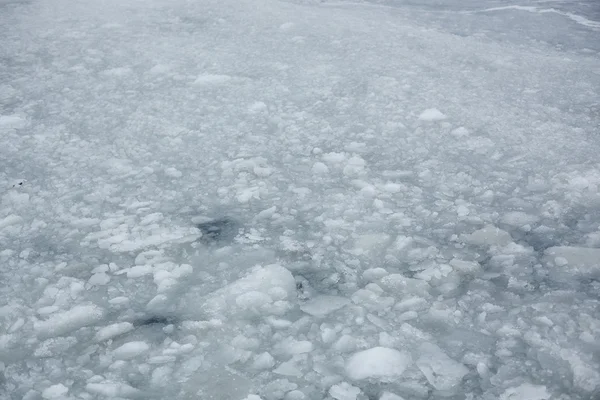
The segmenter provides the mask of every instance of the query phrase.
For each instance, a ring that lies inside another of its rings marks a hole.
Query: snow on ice
[[[354,380],[358,380],[370,378],[387,381],[399,378],[412,361],[410,355],[391,348],[379,347],[375,347],[370,349],[358,352],[352,355],[346,363],[345,368],[347,375]]]
[[[9,399],[54,399],[383,400],[592,400],[600,394],[600,301],[600,175],[598,129],[600,122],[600,17],[595,0],[546,3],[528,0],[516,5],[499,5],[497,0],[426,2],[334,1],[159,1],[0,1],[0,396]]]

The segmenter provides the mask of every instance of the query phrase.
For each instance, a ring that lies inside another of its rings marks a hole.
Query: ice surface
[[[412,361],[409,354],[391,348],[379,347],[375,347],[370,349],[354,353],[348,360],[345,366],[346,374],[351,378],[355,380],[370,379],[376,379],[385,381],[399,378]]]
[[[133,324],[128,322],[121,322],[123,323],[118,323],[107,326],[102,328],[97,332],[95,337],[96,341],[101,342],[126,333],[134,329]]]
[[[67,397],[65,396],[68,392],[68,387],[67,387],[62,384],[57,384],[51,386],[47,388],[42,391],[42,397],[45,399],[59,399]]]
[[[438,121],[443,120],[447,118],[447,116],[437,109],[435,108],[431,108],[423,111],[419,116],[419,120],[426,121]]]
[[[313,316],[325,316],[345,306],[351,302],[348,299],[343,297],[322,295],[323,296],[317,296],[309,300],[300,306],[301,310]]]
[[[242,318],[256,315],[273,313],[277,314],[282,310],[286,310],[288,302],[294,302],[296,283],[291,273],[282,266],[274,264],[263,267],[256,267],[244,277],[208,295],[198,297],[193,294],[184,298],[181,305],[187,315],[210,316],[216,318],[238,317]]]
[[[34,327],[36,334],[40,337],[49,337],[60,336],[90,325],[97,323],[102,319],[104,312],[102,309],[94,305],[76,305],[71,309],[53,314],[47,319],[34,322]]]
[[[329,394],[333,399],[340,400],[356,400],[361,391],[358,387],[353,386],[346,382],[341,383],[333,386],[329,389]]]
[[[133,358],[145,353],[150,347],[148,344],[142,341],[136,341],[130,342],[124,344],[117,348],[113,351],[113,355],[116,359],[120,359],[125,360]]]
[[[419,351],[420,355],[416,362],[418,367],[425,376],[430,384],[437,390],[446,391],[457,389],[464,376],[470,371],[462,364],[457,362],[449,357],[436,345],[429,343],[425,343],[420,346]]]
[[[599,337],[600,179],[598,128],[600,119],[600,8],[595,0],[503,2],[499,0],[393,1],[384,0],[188,1],[0,0],[0,393],[11,400],[133,398],[248,400],[376,399],[595,400],[600,389]]]
[[[560,280],[568,280],[573,278],[571,277],[590,278],[597,279],[600,275],[600,248],[591,248],[568,246],[559,246],[546,249],[544,258],[548,266],[550,277]]]
[[[379,398],[379,400],[404,400],[402,397],[390,392],[386,392],[383,392]]]
[[[534,385],[527,383],[525,383],[515,387],[510,388],[500,395],[500,400],[548,400],[551,396],[548,392],[545,386],[538,385]]]

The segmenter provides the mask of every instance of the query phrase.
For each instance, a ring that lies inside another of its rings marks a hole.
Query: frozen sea
[[[182,399],[187,400],[600,400],[600,3],[594,0],[378,0],[374,1],[184,0],[0,0],[0,400]]]

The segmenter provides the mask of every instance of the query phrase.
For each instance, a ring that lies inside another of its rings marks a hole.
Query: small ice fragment
[[[352,355],[346,363],[345,368],[347,374],[351,379],[358,380],[370,378],[376,378],[382,380],[398,378],[412,362],[410,355],[391,348],[381,347],[375,347],[370,349],[358,352]]]
[[[57,384],[49,387],[43,390],[42,395],[43,399],[55,399],[62,398],[68,393],[69,389],[65,386],[62,384]]]
[[[45,338],[60,336],[78,329],[95,323],[99,321],[103,318],[104,313],[102,309],[94,305],[78,305],[69,310],[52,314],[48,320],[34,322],[34,329],[38,337]]]
[[[512,226],[517,227],[521,227],[525,225],[530,225],[535,223],[539,221],[539,217],[529,214],[522,212],[515,211],[513,212],[509,212],[504,215],[499,221],[503,223]]]
[[[275,361],[272,355],[267,352],[262,352],[264,353],[259,354],[254,360],[252,364],[252,368],[258,370],[263,370],[270,369],[275,365]]]
[[[512,238],[509,233],[492,225],[486,225],[485,227],[470,234],[464,234],[460,236],[460,239],[466,243],[474,245],[504,246],[512,242]]]
[[[353,386],[346,382],[341,382],[340,384],[334,385],[329,389],[329,395],[333,398],[337,400],[356,400],[361,391],[358,387]]]
[[[423,111],[419,116],[419,120],[426,121],[438,121],[443,120],[447,118],[447,116],[437,109],[435,108],[431,108]]]
[[[309,300],[300,307],[301,310],[308,314],[321,317],[333,312],[345,306],[350,303],[350,300],[346,298],[337,296],[321,295],[323,296],[317,296]]]
[[[113,355],[115,359],[125,360],[129,359],[134,358],[146,352],[150,347],[148,344],[142,341],[133,341],[124,344],[113,351]]]
[[[325,175],[329,173],[329,169],[326,164],[325,164],[321,162],[316,162],[313,164],[312,171],[313,173],[317,175]]]
[[[459,385],[463,378],[469,371],[464,365],[452,359],[447,355],[437,346],[430,343],[425,343],[420,346],[420,351],[421,355],[416,363],[418,367],[425,376],[430,384],[437,390],[446,391],[454,389]]]
[[[379,399],[380,400],[405,400],[402,397],[387,391],[385,392],[383,392]]]
[[[128,322],[124,322],[120,323],[116,323],[102,328],[97,332],[94,339],[98,342],[104,341],[120,335],[128,332],[134,329],[133,324]]]
[[[537,385],[533,385],[529,383],[524,383],[517,387],[513,387],[506,389],[504,393],[500,396],[500,400],[547,400],[551,397],[545,386]]]

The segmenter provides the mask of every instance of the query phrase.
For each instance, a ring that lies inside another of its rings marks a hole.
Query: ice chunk
[[[354,155],[348,160],[347,164],[343,170],[344,174],[348,176],[357,176],[363,174],[365,167],[366,163],[364,159],[358,155]]]
[[[0,133],[2,130],[15,129],[19,129],[27,126],[27,120],[21,116],[16,114],[11,115],[0,115]]]
[[[2,219],[0,219],[0,231],[6,227],[17,224],[21,223],[23,220],[20,216],[16,215],[10,215]]]
[[[140,397],[141,391],[126,384],[120,383],[103,382],[99,383],[95,382],[93,383],[88,383],[85,388],[88,392],[98,394],[105,396],[109,398],[119,398]]]
[[[107,284],[110,280],[110,276],[105,273],[100,272],[102,273],[97,273],[92,275],[88,281],[89,284],[93,286],[102,286]]]
[[[463,274],[476,274],[481,271],[481,267],[479,263],[474,261],[467,261],[454,258],[448,264],[453,267],[456,272]]]
[[[321,295],[323,296],[317,296],[309,300],[300,307],[302,311],[310,315],[322,317],[343,307],[350,303],[349,299],[337,296]]]
[[[183,389],[186,395],[178,398],[221,400],[232,400],[245,399],[248,394],[252,392],[256,383],[232,369],[226,369],[216,366],[205,369],[203,368],[195,372],[183,385]]]
[[[346,153],[341,153],[332,152],[324,154],[323,154],[322,158],[326,163],[331,164],[339,164],[343,162],[346,158]]]
[[[262,398],[260,396],[252,394],[249,395],[243,399],[241,400],[262,400]]]
[[[420,347],[421,354],[416,364],[421,371],[425,376],[430,384],[436,389],[442,391],[448,391],[456,388],[461,382],[463,378],[469,371],[464,365],[450,358],[437,346],[430,343],[423,343]]]
[[[62,384],[55,384],[43,390],[42,395],[43,399],[57,399],[64,398],[64,396],[68,393],[69,389],[65,386]]]
[[[426,121],[438,121],[443,120],[447,118],[445,114],[442,113],[442,112],[435,108],[431,108],[423,111],[419,116],[419,120]]]
[[[192,318],[198,317],[204,319],[208,316],[214,318],[221,318],[229,316],[237,316],[241,318],[251,317],[253,313],[248,313],[248,309],[242,300],[250,298],[254,300],[261,300],[261,306],[257,309],[251,309],[254,311],[268,314],[273,313],[277,314],[288,302],[288,300],[296,297],[296,282],[291,273],[285,268],[279,265],[275,264],[263,267],[256,267],[246,276],[214,292],[204,296],[193,292],[184,297],[181,301],[181,307],[184,313]],[[276,300],[283,297],[287,300]],[[277,294],[276,298],[269,294]],[[259,292],[260,297],[256,296]],[[268,300],[273,301],[264,303]]]
[[[268,111],[268,107],[264,102],[260,101],[257,101],[248,106],[248,112],[251,114],[257,114]]]
[[[134,358],[146,352],[150,347],[148,344],[142,341],[133,341],[124,344],[113,351],[113,355],[115,359],[125,360],[129,359]]]
[[[375,347],[370,349],[358,352],[352,355],[346,363],[345,367],[346,373],[351,379],[358,380],[371,378],[385,381],[394,379],[399,377],[412,362],[410,355],[391,348],[381,347]]]
[[[349,352],[354,350],[357,346],[357,340],[351,336],[349,335],[343,335],[332,345],[333,349],[339,352]]]
[[[329,173],[329,169],[326,164],[325,164],[321,162],[316,162],[313,164],[312,171],[313,173],[319,175],[325,175]]]
[[[519,212],[515,211],[516,212],[508,212],[501,218],[500,222],[512,226],[517,227],[521,227],[525,225],[529,225],[535,223],[539,221],[539,217],[529,214],[523,212]]]
[[[375,281],[389,274],[385,269],[378,267],[377,268],[373,268],[365,270],[363,274],[363,278],[367,281]]]
[[[313,348],[312,342],[304,340],[299,341],[290,336],[280,342],[276,346],[277,351],[289,355],[299,354],[311,352]]]
[[[486,225],[485,227],[470,234],[464,234],[460,236],[460,239],[466,243],[474,245],[485,246],[485,245],[492,246],[503,246],[512,242],[512,238],[509,233],[492,225]]]
[[[298,390],[293,390],[285,394],[284,400],[306,400],[307,398],[305,394],[302,391]]]
[[[397,296],[402,296],[406,294],[411,294],[422,297],[428,297],[431,287],[426,281],[406,277],[400,274],[390,274],[380,279],[381,287],[387,290],[391,294]]]
[[[456,137],[462,137],[467,136],[470,134],[469,130],[464,127],[461,127],[454,129],[449,133],[452,135]]]
[[[89,325],[96,323],[102,319],[104,315],[104,311],[96,305],[78,305],[69,310],[52,314],[49,319],[42,321],[35,321],[34,328],[38,337],[42,338],[46,338],[63,335]]]
[[[390,240],[390,236],[386,234],[380,233],[370,233],[357,236],[355,240],[355,248],[352,252],[358,255],[365,253],[381,251],[385,246],[389,244]]]
[[[547,400],[551,397],[545,386],[537,385],[533,385],[529,383],[524,383],[517,387],[508,388],[504,393],[500,395],[500,400]]]
[[[263,370],[272,368],[275,364],[275,361],[272,355],[267,352],[262,352],[264,353],[259,354],[254,360],[252,364],[252,368],[258,370]]]
[[[302,377],[303,373],[297,361],[292,358],[291,360],[281,363],[277,368],[273,370],[274,373],[279,375],[297,377]]]
[[[582,277],[591,278],[600,277],[600,249],[596,248],[591,248],[568,246],[558,246],[546,249],[544,255],[544,261],[550,268],[550,277],[556,280],[570,280],[574,277]]]
[[[379,399],[380,400],[405,400],[402,397],[387,391],[385,392],[383,392]]]
[[[98,342],[104,341],[120,335],[128,332],[134,329],[133,324],[128,322],[124,322],[120,323],[116,323],[102,328],[97,332],[94,339]]]
[[[353,386],[346,382],[341,383],[333,386],[329,389],[329,395],[333,398],[337,400],[356,400],[361,391],[358,387]]]

